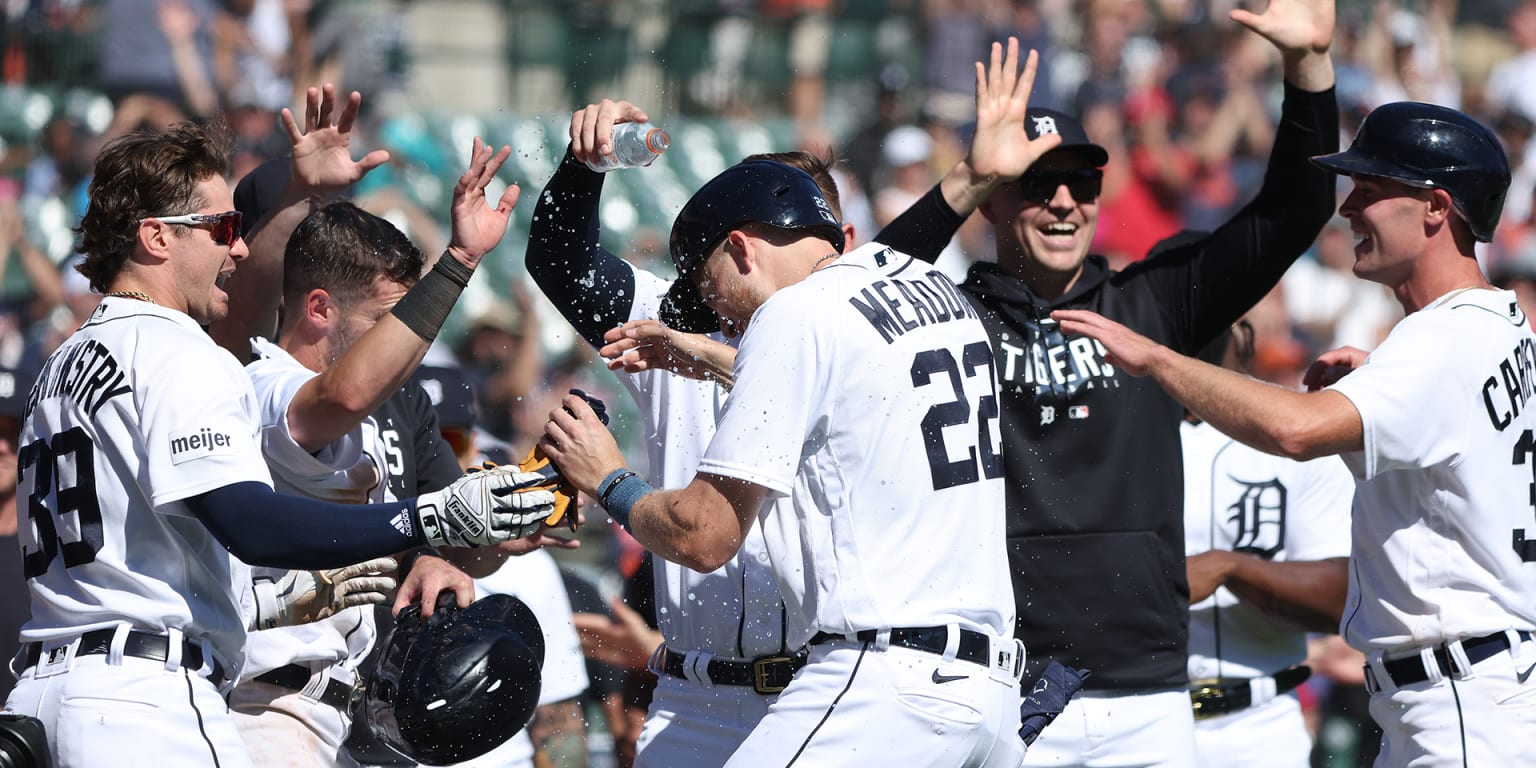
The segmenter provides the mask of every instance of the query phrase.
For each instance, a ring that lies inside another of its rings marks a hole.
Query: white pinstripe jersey
[[[1004,493],[994,365],[990,342],[971,305],[942,273],[878,244],[870,244],[770,297],[751,318],[735,365],[735,385],[699,470],[766,487],[780,501],[766,505],[759,522],[789,614],[790,645],[805,643],[816,631],[845,634],[867,629],[957,624],[1006,638],[1013,633],[1014,603],[1004,545]]]
[[[250,587],[250,570],[221,546],[185,505],[186,498],[238,482],[272,484],[258,447],[255,397],[238,360],[216,345],[189,316],[135,299],[105,297],[88,321],[50,356],[32,392],[21,438],[19,499],[21,540],[32,599],[32,618],[21,631],[24,642],[60,638],[123,623],[151,633],[177,629],[193,640],[206,638],[230,669],[241,664],[246,623],[239,606]]]
[[[1512,292],[1477,289],[1453,292],[1403,319],[1363,364],[1330,388],[1348,397],[1361,414],[1365,450],[1343,455],[1358,484],[1353,513],[1353,550],[1349,596],[1342,631],[1351,645],[1367,653],[1393,652],[1510,629],[1536,629],[1536,447],[1536,410],[1531,409],[1536,381],[1536,339]]]
[[[255,390],[260,411],[262,452],[273,476],[274,487],[281,492],[341,503],[375,503],[394,500],[383,480],[383,443],[371,416],[346,435],[312,454],[294,442],[287,419],[290,404],[300,387],[317,375],[275,344],[253,338],[253,350],[260,357],[245,367]],[[372,605],[347,609],[321,621],[251,632],[248,638],[248,662],[242,677],[247,679],[291,663],[344,662],[346,668],[355,669],[363,660],[378,635]],[[281,569],[254,567],[254,574],[278,580],[287,572]]]

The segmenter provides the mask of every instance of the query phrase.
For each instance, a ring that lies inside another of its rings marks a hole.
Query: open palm
[[[338,192],[362,178],[369,171],[389,160],[388,151],[377,150],[354,162],[350,153],[350,140],[361,101],[361,95],[354,90],[337,115],[335,90],[332,84],[325,84],[322,89],[308,88],[306,96],[305,125],[300,129],[290,109],[282,110],[281,119],[291,141],[291,167],[293,179],[312,193],[324,195]]]
[[[511,213],[521,193],[516,185],[509,185],[494,207],[488,204],[485,190],[511,152],[509,145],[494,153],[479,137],[474,137],[470,165],[454,187],[451,215],[452,232],[449,247],[458,250],[474,264],[498,244],[506,231]]]
[[[1280,50],[1298,54],[1310,52],[1323,53],[1329,49],[1335,28],[1335,0],[1270,0],[1263,13],[1257,14],[1244,10],[1232,10],[1229,18],[1266,38]]]
[[[1037,69],[1038,53],[1032,50],[1028,53],[1022,74],[1018,72],[1018,41],[1010,36],[1004,54],[1004,45],[994,42],[991,49],[990,65],[985,67],[979,62],[975,63],[977,109],[976,130],[972,143],[969,161],[974,172],[1007,180],[1019,177],[1041,156],[1059,144],[1060,137],[1053,134],[1029,140],[1023,125]]]

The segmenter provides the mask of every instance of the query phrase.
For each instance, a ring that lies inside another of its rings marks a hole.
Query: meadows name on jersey
[[[1529,402],[1533,394],[1532,389],[1536,379],[1532,374],[1533,365],[1536,361],[1536,341],[1526,337],[1518,343],[1508,358],[1500,362],[1498,373],[1488,376],[1482,388],[1483,399],[1492,426],[1499,432],[1504,431],[1520,413],[1521,407]],[[1496,405],[1494,393],[1500,389],[1500,378],[1503,383],[1503,393]]]
[[[876,281],[861,291],[860,296],[849,296],[849,301],[881,336],[888,345],[909,331],[930,325],[977,317],[974,308],[959,292],[954,283],[939,271],[929,271],[916,279],[901,279],[890,277]],[[876,261],[883,266],[885,261]]]
[[[25,409],[24,420],[29,420],[36,405],[40,400],[66,394],[77,402],[92,418],[109,399],[132,392],[131,387],[125,384],[126,374],[104,345],[94,339],[88,340],[60,350],[49,358],[38,378],[30,395]]]

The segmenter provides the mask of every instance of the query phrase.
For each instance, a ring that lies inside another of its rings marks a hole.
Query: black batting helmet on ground
[[[719,329],[719,318],[699,297],[693,281],[693,272],[733,229],[755,222],[789,230],[802,230],[826,238],[840,253],[846,243],[841,225],[813,179],[803,171],[778,162],[759,160],[740,163],[720,173],[695,193],[676,218],[670,237],[670,251],[679,276],[661,305],[661,320],[670,327],[697,334]]]
[[[1399,102],[1380,106],[1365,117],[1348,151],[1311,158],[1316,165],[1342,175],[1363,175],[1393,179],[1413,187],[1444,189],[1449,193],[1456,211],[1467,221],[1476,240],[1491,242],[1511,180],[1510,165],[1498,139],[1487,127],[1457,110],[1425,103]]]
[[[425,765],[447,765],[477,758],[503,744],[531,721],[538,702],[545,643],[536,617],[522,601],[507,595],[491,595],[460,611],[451,592],[441,594],[434,616],[422,621],[418,605],[403,609],[388,637],[384,638],[364,695],[364,717],[376,738],[412,760]]]

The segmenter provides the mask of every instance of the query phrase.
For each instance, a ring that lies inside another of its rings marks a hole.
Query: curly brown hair
[[[179,123],[162,130],[143,130],[127,134],[107,144],[99,153],[90,185],[88,209],[75,230],[79,237],[76,250],[85,256],[77,268],[96,292],[106,292],[136,250],[138,225],[144,218],[184,214],[208,204],[197,197],[196,184],[227,172],[228,159],[233,143],[232,132],[222,120],[208,124]]]

